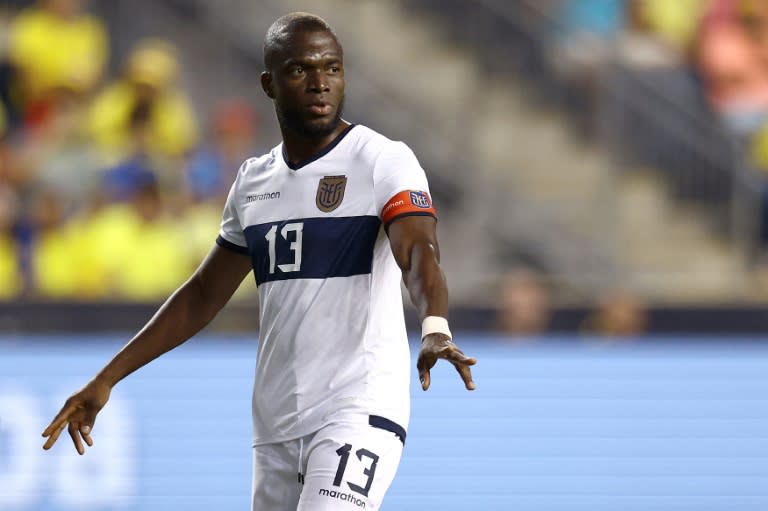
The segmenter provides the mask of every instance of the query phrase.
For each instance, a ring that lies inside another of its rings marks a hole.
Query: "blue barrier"
[[[768,499],[768,344],[735,339],[645,339],[633,342],[595,342],[573,339],[552,339],[529,343],[464,335],[460,342],[467,352],[481,359],[474,372],[479,389],[472,393],[465,392],[453,368],[443,363],[434,370],[432,389],[423,394],[414,373],[412,421],[401,467],[383,510],[648,511],[766,511]],[[96,371],[121,345],[121,338],[41,337],[0,337],[0,511],[139,510],[247,510],[250,487],[250,398],[256,341],[211,337],[193,340],[121,382],[96,424],[94,448],[79,458],[66,435],[49,453],[42,452],[40,433],[66,397]]]

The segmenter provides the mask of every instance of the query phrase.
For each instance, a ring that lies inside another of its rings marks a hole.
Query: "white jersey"
[[[410,412],[409,397],[410,363],[400,284],[402,276],[391,251],[385,228],[398,217],[409,215],[434,215],[424,171],[407,145],[392,141],[366,127],[353,124],[319,154],[297,165],[289,165],[284,158],[282,143],[264,156],[247,160],[240,169],[226,202],[218,244],[251,257],[258,288],[260,308],[260,338],[253,396],[254,445],[284,441],[302,437],[347,414],[368,414],[371,422],[398,431],[404,440]]]

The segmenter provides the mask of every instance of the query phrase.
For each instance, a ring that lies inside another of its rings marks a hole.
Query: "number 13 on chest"
[[[293,262],[289,264],[276,264],[277,254],[277,240],[278,226],[274,224],[265,236],[268,242],[269,273],[274,274],[277,268],[282,272],[297,272],[301,270],[302,254],[303,222],[285,224],[280,231],[280,235],[283,240],[289,240],[289,233],[295,233],[295,240],[290,242],[288,248],[294,253]]]

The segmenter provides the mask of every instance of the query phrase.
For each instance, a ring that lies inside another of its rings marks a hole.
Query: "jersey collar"
[[[313,155],[295,164],[290,163],[286,155],[284,143],[281,152],[282,154],[283,160],[288,167],[292,170],[298,170],[307,165],[319,159],[327,154],[337,146],[356,125],[357,124],[351,124],[332,141],[325,147]]]

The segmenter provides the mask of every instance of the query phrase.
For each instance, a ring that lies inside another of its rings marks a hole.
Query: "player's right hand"
[[[93,446],[93,441],[90,435],[95,422],[96,416],[108,401],[112,387],[101,380],[94,379],[67,399],[63,407],[41,435],[48,438],[42,448],[47,450],[52,447],[66,426],[78,453],[82,456],[85,451],[82,440],[89,446]]]

